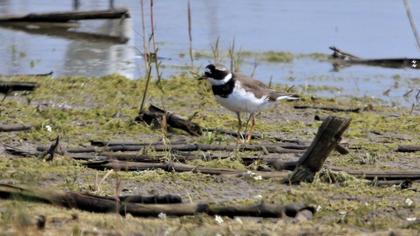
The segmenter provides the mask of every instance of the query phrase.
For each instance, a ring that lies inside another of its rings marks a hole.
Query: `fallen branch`
[[[418,145],[402,145],[398,146],[398,147],[396,151],[399,152],[420,152],[420,146]]]
[[[29,82],[7,81],[0,81],[0,93],[6,94],[11,92],[18,91],[31,91],[35,90],[38,85],[34,82]]]
[[[300,182],[305,181],[311,182],[318,171],[322,168],[323,164],[330,153],[337,145],[341,139],[341,136],[350,124],[350,119],[336,117],[334,116],[330,116],[324,120],[319,129],[312,143],[301,158],[300,158],[294,171],[287,180],[287,182],[295,184]]]
[[[10,132],[21,131],[25,131],[30,130],[34,128],[32,125],[0,125],[0,132]]]
[[[220,128],[202,128],[202,131],[207,132],[212,132],[227,135],[234,137],[238,137],[238,132],[236,131],[225,130]],[[251,139],[262,139],[263,137],[263,135],[257,132],[253,132],[251,135]],[[246,137],[247,133],[243,132],[240,133],[241,137]]]
[[[105,152],[98,155],[94,154],[86,153],[75,153],[70,155],[73,159],[78,160],[92,161],[95,160],[116,160],[120,161],[141,162],[146,162],[155,163],[164,162],[168,160],[168,155],[146,155],[137,153],[117,152]],[[193,154],[188,152],[184,153],[175,153],[171,154],[171,159],[181,162],[189,161],[194,160],[206,160],[204,161],[219,159],[225,159],[231,156],[228,154],[222,155],[218,155],[207,153]]]
[[[33,13],[25,15],[17,16],[4,16],[0,17],[0,23],[9,22],[65,22],[75,20],[85,20],[108,19],[118,19],[123,17],[128,18],[130,17],[127,9],[122,8],[120,9],[98,10],[88,11],[77,11],[61,12],[39,13]]]
[[[362,171],[345,169],[341,168],[331,167],[330,169],[334,171],[342,171],[359,178],[362,178],[370,180],[412,180],[412,181],[416,180],[420,180],[420,171]]]
[[[260,171],[252,172],[233,169],[221,168],[210,168],[194,166],[178,163],[169,162],[161,163],[144,163],[138,162],[116,161],[95,161],[91,162],[84,163],[87,167],[99,170],[103,170],[110,169],[122,171],[135,171],[154,170],[158,169],[163,170],[169,172],[189,172],[205,174],[214,175],[222,175],[239,176],[237,177],[245,176],[252,177],[256,176],[260,176],[263,178],[283,178],[288,174],[284,172],[266,172]]]
[[[333,60],[333,65],[336,70],[338,70],[342,67],[360,64],[372,66],[377,66],[389,68],[403,68],[420,69],[420,58],[395,58],[373,59],[364,59],[343,51],[335,47],[329,47],[333,52],[332,56]]]
[[[103,147],[106,146],[122,146],[120,145],[127,146],[145,146],[164,145],[184,144],[187,142],[184,140],[167,141],[165,142],[161,141],[155,142],[141,143],[137,142],[117,141],[107,141],[95,140],[91,140],[90,143],[93,146]]]
[[[166,144],[166,147],[164,150],[183,151],[211,151],[209,150],[218,151],[231,151],[238,150],[238,146],[219,146],[215,147],[211,145],[201,144],[189,144],[185,141],[181,140],[172,142]],[[279,147],[284,149],[297,150],[304,150],[310,146],[303,141],[296,140],[293,142],[289,142],[285,141],[286,143],[266,145],[243,145],[239,146],[239,150],[252,151],[257,151],[261,150],[276,153],[285,153],[284,151],[277,148]],[[122,151],[117,148],[119,146],[129,146],[136,149],[136,146],[141,149],[141,147],[145,147],[158,148],[156,151],[160,150],[162,146],[165,146],[164,142],[143,143],[135,142],[118,142],[91,140],[91,146],[105,147],[106,146],[114,148],[117,151]],[[339,144],[335,149],[341,154],[348,154],[349,152],[347,149]],[[194,145],[193,149],[190,145]]]
[[[182,151],[186,152],[197,151],[226,151],[230,152],[237,151],[260,151],[272,153],[302,153],[307,146],[286,144],[285,145],[279,144],[281,145],[258,145],[254,144],[252,145],[248,144],[232,145],[215,145],[192,143],[194,144],[185,144],[165,145],[161,144],[149,145],[117,145],[101,147],[72,148],[66,150],[66,152],[71,153],[83,153],[94,152],[99,153],[107,151],[111,151],[115,152],[119,151],[123,152],[130,151],[139,151],[144,149],[148,147],[153,149],[155,151]],[[37,151],[44,151],[48,148],[44,147],[37,147]]]
[[[408,180],[372,180],[371,183],[372,186],[379,187],[384,187],[397,186],[401,189],[410,189],[412,186],[412,181]]]
[[[110,161],[114,160],[123,161],[133,162],[154,163],[160,163],[168,161],[168,155],[150,155],[128,152],[102,152],[100,153],[68,153],[67,155],[76,160],[91,161]],[[205,153],[177,152],[171,154],[171,159],[180,162],[184,162],[194,160],[202,160],[206,161],[218,159],[225,159],[232,156],[229,154],[219,154]],[[262,155],[264,156],[249,156],[240,158],[245,165],[249,165],[257,161],[261,161],[270,165],[273,163],[275,163],[276,157]],[[39,156],[41,154],[38,152],[34,152],[27,150],[20,149],[15,147],[6,146],[5,149],[6,152],[12,155],[23,157]],[[293,161],[294,165],[293,168],[274,168],[280,170],[293,170],[296,165],[297,161]]]
[[[150,125],[153,124],[159,124],[162,128],[162,124],[163,120],[168,126],[186,131],[187,132],[192,135],[197,136],[201,135],[202,133],[201,127],[197,124],[173,114],[161,109],[151,104],[148,111],[141,111],[139,115],[135,119],[135,121],[140,122],[144,122]],[[163,125],[164,126],[166,129],[166,125]]]
[[[173,204],[182,203],[182,199],[181,197],[177,195],[168,194],[166,195],[156,195],[148,196],[134,195],[122,196],[118,196],[118,200],[121,202],[131,203],[152,204]],[[117,200],[114,198],[116,197],[106,196],[100,196],[87,193],[83,193],[83,195],[90,196],[100,199],[105,199],[113,201]]]
[[[311,213],[311,215],[315,213],[315,209],[310,206],[299,204],[293,204],[282,206],[271,204],[260,204],[251,206],[239,205],[227,205],[226,203],[218,204],[203,203],[181,204],[143,204],[128,202],[121,199],[117,201],[108,197],[104,197],[88,194],[73,192],[50,191],[40,190],[34,190],[22,188],[4,184],[0,184],[0,197],[4,199],[16,199],[28,201],[45,203],[68,208],[74,208],[91,212],[106,213],[112,213],[117,212],[122,215],[131,214],[132,216],[149,217],[157,217],[162,213],[169,216],[181,216],[205,213],[209,215],[216,215],[232,217],[237,216],[268,217],[274,217],[279,218],[284,216],[293,217],[297,217],[302,213],[306,214]]]
[[[360,108],[342,108],[338,107],[320,106],[302,105],[294,105],[294,108],[297,109],[314,109],[325,110],[335,112],[353,112],[358,113],[362,111],[362,109]]]
[[[387,180],[390,184],[401,183],[401,181],[411,181],[420,180],[420,171],[363,171],[353,170],[336,167],[326,167],[333,171],[337,171],[344,172],[350,175],[360,178],[371,180],[376,180],[383,181],[384,184]],[[278,171],[288,170],[292,171],[295,170],[298,165],[299,161],[285,161],[272,159],[272,160],[267,162],[268,165]]]
[[[53,75],[53,71],[51,71],[47,73],[31,74],[20,74],[4,75],[0,75],[0,77],[45,77]]]

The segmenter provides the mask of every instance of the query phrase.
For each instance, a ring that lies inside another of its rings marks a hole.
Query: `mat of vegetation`
[[[363,180],[342,174],[337,182],[329,183],[327,170],[322,170],[313,183],[306,183],[296,186],[283,185],[280,180],[245,177],[212,176],[188,172],[179,173],[156,170],[131,172],[115,171],[100,171],[88,168],[66,155],[58,155],[50,163],[33,156],[26,157],[12,156],[4,151],[9,146],[30,150],[42,145],[50,145],[59,134],[62,147],[88,146],[90,140],[111,140],[135,142],[147,142],[164,141],[169,144],[178,140],[209,144],[235,144],[236,138],[224,135],[206,132],[201,137],[192,137],[182,131],[159,129],[135,122],[145,84],[145,80],[130,80],[117,75],[98,78],[72,77],[54,78],[28,77],[0,78],[5,81],[36,81],[40,86],[33,92],[10,93],[0,104],[0,124],[34,124],[34,129],[28,131],[0,133],[0,182],[46,189],[80,191],[112,196],[116,193],[151,195],[178,194],[187,202],[198,202],[203,201],[220,202],[257,203],[261,202],[283,204],[294,202],[302,202],[316,206],[317,212],[312,220],[306,221],[297,219],[219,218],[202,215],[178,217],[138,218],[113,214],[98,214],[60,208],[47,205],[16,200],[0,200],[0,223],[3,233],[56,235],[62,232],[66,234],[147,235],[228,235],[233,234],[244,235],[265,234],[269,235],[288,234],[360,234],[378,232],[382,234],[395,233],[405,235],[414,235],[420,231],[420,184],[415,182],[409,189],[402,189],[398,186],[376,187]],[[281,103],[258,115],[256,130],[268,138],[254,141],[254,143],[275,143],[269,136],[279,136],[289,139],[312,140],[321,122],[313,120],[315,115],[324,116],[330,114],[352,118],[352,123],[344,135],[343,142],[351,152],[345,156],[333,151],[325,165],[355,170],[420,170],[420,152],[403,153],[395,151],[399,145],[420,145],[420,110],[400,107],[385,107],[375,100],[363,98],[339,99],[328,99],[309,97],[302,93],[303,99],[296,103]],[[180,74],[150,87],[147,101],[192,120],[204,127],[236,130],[236,117],[216,103],[208,85],[203,81],[198,81],[188,74]],[[257,156],[262,154],[251,152],[230,152],[227,158],[208,161],[190,160],[186,164],[205,167],[220,167],[254,171],[265,165],[257,162],[247,166],[241,161],[243,156]],[[293,109],[295,104],[315,106],[334,106],[352,108],[362,108],[361,112],[334,112],[315,109]],[[34,221],[41,215],[46,217],[45,229],[37,229]],[[282,154],[281,158],[287,160],[297,160],[297,154]],[[145,148],[142,153],[155,154],[153,148]],[[167,151],[167,159],[173,161],[174,157]],[[280,85],[275,88],[281,90],[286,88]]]

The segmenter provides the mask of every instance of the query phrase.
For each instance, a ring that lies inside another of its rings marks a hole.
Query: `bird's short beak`
[[[203,80],[208,78],[204,73],[202,76],[197,79],[199,80]]]

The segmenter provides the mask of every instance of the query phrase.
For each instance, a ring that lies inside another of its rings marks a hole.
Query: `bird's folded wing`
[[[283,93],[275,91],[271,91],[269,94],[268,98],[270,101],[274,101],[283,100],[292,101],[299,100],[299,95],[295,94],[285,93]]]
[[[245,91],[254,93],[257,98],[260,98],[270,93],[272,90],[265,85],[265,84],[260,81],[256,80],[244,75],[240,74],[235,74],[235,78],[240,84],[240,85]]]

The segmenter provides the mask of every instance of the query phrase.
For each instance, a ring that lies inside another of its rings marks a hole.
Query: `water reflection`
[[[125,45],[116,45],[105,42],[79,41],[73,41],[66,47],[65,56],[65,60],[64,67],[67,72],[63,73],[70,75],[78,74],[91,75],[103,75],[115,73],[119,73],[127,77],[132,78],[134,77],[134,68],[132,65],[132,61],[134,61],[135,53],[133,49],[133,45],[129,46]],[[131,27],[131,20],[125,19],[127,20],[109,20],[99,23],[99,26],[94,28],[95,32],[106,35],[120,35],[124,38],[128,38],[132,37]],[[89,61],[90,66],[86,68],[86,61]]]
[[[275,0],[258,1],[252,0],[198,0],[191,1],[192,15],[193,49],[210,51],[210,46],[220,36],[220,48],[226,51],[234,38],[238,49],[257,52],[272,51],[286,51],[296,53],[330,53],[328,46],[335,45],[365,58],[396,57],[419,57],[402,2],[391,0],[357,0],[347,1],[321,0],[317,1],[307,0],[296,1],[292,0],[279,1]],[[55,30],[41,34],[25,27],[18,30],[0,27],[0,56],[5,59],[0,65],[0,74],[27,74],[45,73],[53,70],[55,75],[102,75],[112,73],[119,73],[131,78],[137,78],[142,75],[141,53],[134,47],[141,44],[140,2],[131,0],[92,0],[88,1],[72,0],[65,1],[47,0],[24,0],[18,1],[0,0],[0,14],[20,14],[32,12],[67,11],[75,9],[84,10],[100,10],[116,7],[128,7],[132,18],[122,23],[118,20],[84,21],[76,26],[72,26],[70,33],[63,34],[67,29]],[[371,96],[401,101],[404,93],[413,88],[418,88],[419,71],[375,68],[356,65],[333,73],[331,64],[312,60],[297,58],[291,64],[271,63],[259,63],[256,73],[257,78],[267,83],[271,77],[274,82],[300,86],[337,86],[339,91],[315,91],[319,95],[340,96],[344,95]],[[165,77],[173,73],[178,67],[190,64],[188,58],[177,55],[188,52],[187,7],[187,0],[175,0],[173,1],[155,1],[156,31],[160,56],[173,60],[163,60]],[[411,1],[412,11],[417,23],[420,27],[420,1]],[[243,73],[250,74],[254,65],[254,58],[247,58],[241,68]],[[212,58],[204,58],[196,61],[194,65],[203,66],[210,62]],[[94,34],[104,34],[117,37],[99,40]],[[126,44],[120,44],[121,36],[131,38]],[[394,89],[395,78],[398,78],[400,86]],[[390,88],[389,97],[382,93]]]

